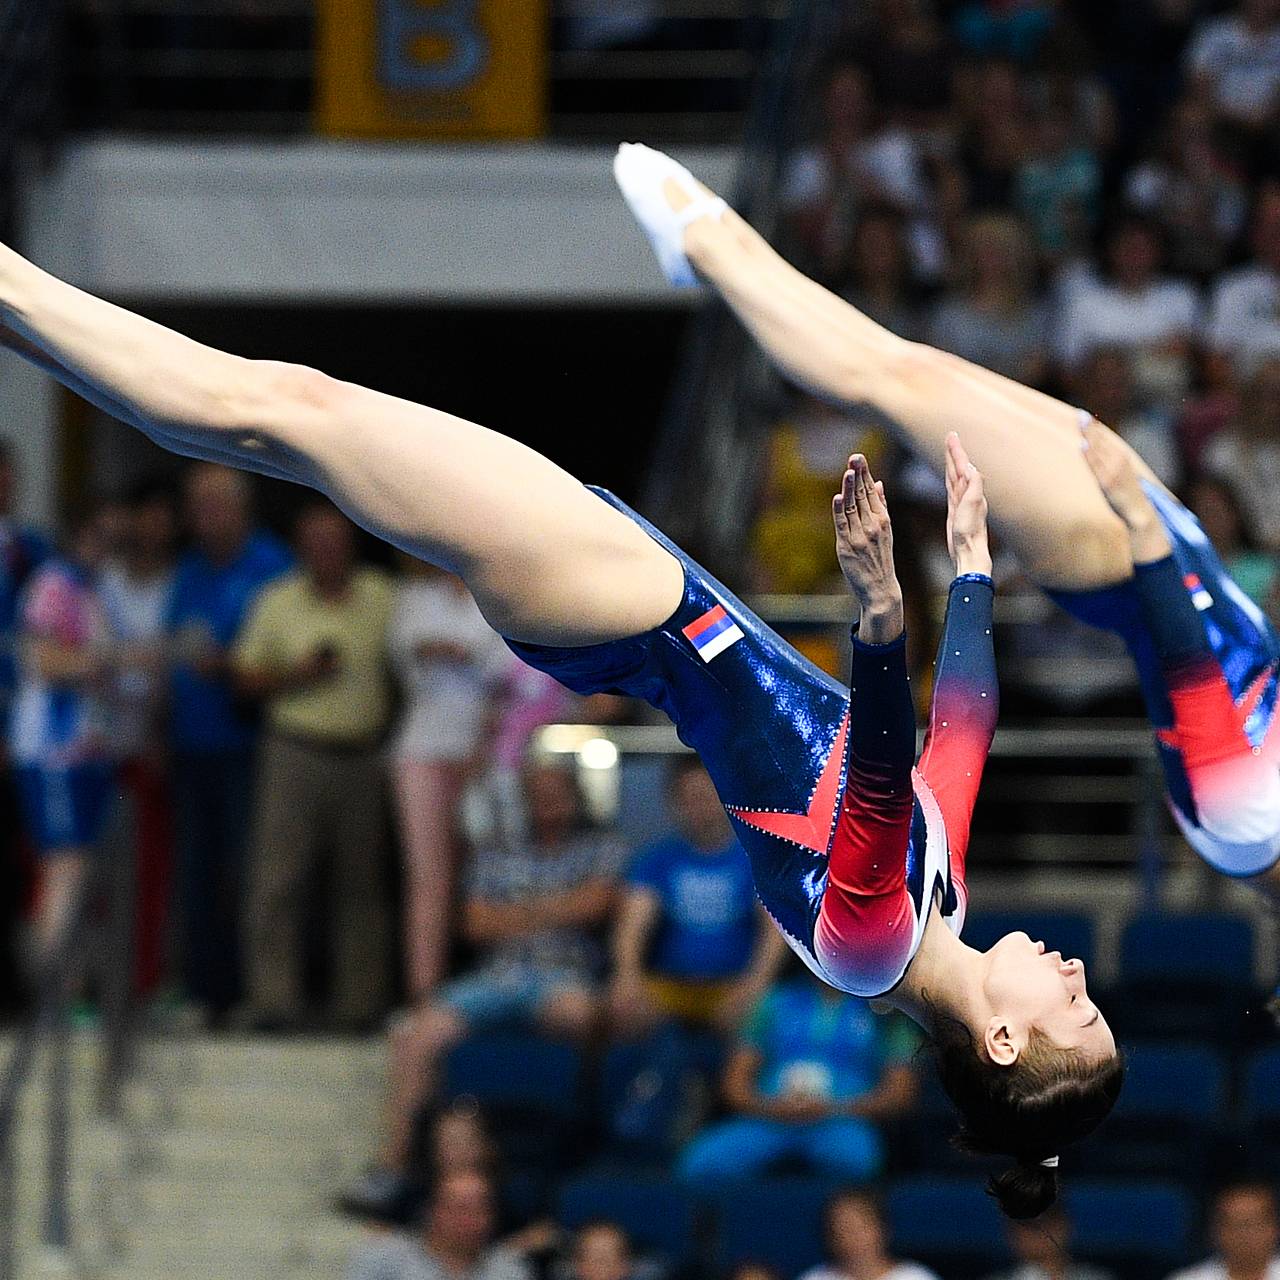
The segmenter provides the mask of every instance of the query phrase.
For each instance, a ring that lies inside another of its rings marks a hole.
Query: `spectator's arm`
[[[103,653],[87,646],[68,645],[49,637],[28,637],[22,643],[22,658],[43,680],[56,685],[74,685],[90,683],[100,678],[105,673],[106,665]]]
[[[772,984],[780,969],[787,951],[787,945],[762,906],[757,906],[758,927],[756,943],[749,966],[737,980],[717,1011],[717,1023],[724,1031],[734,1031]]]
[[[741,1044],[733,1050],[725,1066],[722,1081],[722,1090],[725,1101],[730,1108],[739,1114],[756,1117],[768,1117],[770,1100],[759,1092],[758,1079],[764,1056],[755,1048]]]
[[[611,879],[598,876],[571,890],[543,895],[532,905],[536,916],[544,927],[593,927],[605,924],[613,911],[617,895],[617,882]]]
[[[336,674],[340,663],[330,651],[313,652],[297,662],[287,661],[280,652],[277,638],[285,621],[274,616],[280,611],[274,607],[274,597],[269,593],[258,599],[243,627],[230,657],[230,673],[237,692],[243,697],[266,701],[310,687]]]
[[[539,927],[535,900],[520,902],[501,902],[481,897],[468,898],[464,908],[462,933],[466,941],[476,945],[489,945],[520,937]]]
[[[614,932],[612,945],[615,983],[635,983],[642,978],[648,945],[659,917],[661,905],[657,895],[647,888],[631,885],[624,892]]]
[[[899,1063],[887,1066],[874,1089],[851,1102],[849,1109],[850,1114],[877,1122],[889,1120],[901,1115],[913,1105],[917,1092],[918,1084],[915,1072],[909,1065]]]

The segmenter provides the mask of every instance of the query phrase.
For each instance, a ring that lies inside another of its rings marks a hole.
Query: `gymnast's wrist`
[[[955,576],[960,577],[969,574],[980,574],[991,578],[993,566],[992,556],[984,539],[980,544],[969,544],[962,547],[957,547],[954,560]]]
[[[902,598],[900,593],[882,599],[870,600],[862,604],[857,631],[857,640],[864,645],[882,645],[891,643],[902,636],[905,626],[905,616]]]

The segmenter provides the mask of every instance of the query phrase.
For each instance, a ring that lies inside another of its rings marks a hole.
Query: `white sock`
[[[704,216],[721,217],[727,207],[723,198],[701,194],[692,173],[666,154],[641,144],[622,143],[613,162],[615,178],[630,208],[649,238],[660,265],[669,282],[679,287],[694,287],[697,283],[696,274],[684,251],[684,230],[692,222]],[[671,208],[663,189],[667,179],[672,179],[689,193],[692,202],[678,212]]]

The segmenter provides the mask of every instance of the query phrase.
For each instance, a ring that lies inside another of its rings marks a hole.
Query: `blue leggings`
[[[866,1181],[879,1173],[883,1157],[880,1136],[871,1122],[851,1117],[839,1117],[800,1126],[762,1118],[737,1118],[713,1126],[689,1143],[679,1158],[678,1175],[685,1181],[704,1185],[748,1177],[785,1158],[802,1158],[817,1171],[854,1182]]]

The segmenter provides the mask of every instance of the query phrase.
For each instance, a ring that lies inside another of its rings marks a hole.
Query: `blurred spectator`
[[[373,1169],[340,1195],[338,1203],[342,1210],[355,1216],[402,1224],[414,1215],[423,1186],[431,1186],[447,1175],[461,1171],[479,1171],[497,1180],[499,1171],[500,1153],[486,1125],[484,1116],[473,1099],[459,1098],[423,1116],[415,1127],[415,1153],[410,1156],[411,1176]]]
[[[1200,456],[1204,470],[1233,479],[1249,523],[1264,546],[1271,549],[1280,548],[1280,355],[1264,361],[1244,384],[1236,413],[1223,429],[1210,439]]]
[[[1186,53],[1186,71],[1193,87],[1222,118],[1249,129],[1260,129],[1274,120],[1280,86],[1280,2],[1276,0],[1240,0],[1231,13],[1206,19],[1195,30]]]
[[[1022,224],[1008,215],[977,215],[967,224],[958,265],[958,290],[942,298],[933,309],[928,328],[927,342],[1029,386],[1044,382],[1049,347],[1048,316],[1033,294],[1035,267],[1031,246]]]
[[[17,774],[28,833],[42,858],[42,882],[36,917],[36,942],[42,953],[54,943],[75,905],[90,859],[101,837],[111,798],[114,773],[111,751],[111,728],[104,693],[110,670],[110,628],[96,583],[107,549],[94,515],[79,517],[70,530],[65,558],[50,558],[31,577],[19,604],[19,671],[10,727],[10,747]]]
[[[465,773],[476,762],[490,710],[490,698],[497,679],[509,669],[510,651],[486,622],[461,579],[414,559],[403,557],[389,634],[390,656],[405,699],[392,747],[394,782],[399,821],[403,875],[403,946],[406,994],[413,1004],[428,998],[446,965],[457,858],[458,813]]]
[[[1255,204],[1251,233],[1253,261],[1220,277],[1213,291],[1208,324],[1208,339],[1214,358],[1209,368],[1215,385],[1228,384],[1233,373],[1246,378],[1265,359],[1280,355],[1280,186],[1265,189]]]
[[[1016,176],[1013,202],[1028,222],[1041,258],[1051,264],[1066,261],[1087,249],[1096,230],[1100,209],[1102,174],[1098,158],[1087,138],[1080,137],[1070,113],[1058,106],[1042,109],[1033,126],[1029,148]]]
[[[1016,65],[992,58],[962,71],[956,79],[961,91],[957,158],[964,176],[969,211],[1006,210],[1013,204],[1019,173],[1028,156],[1031,142],[1026,84]]]
[[[961,6],[951,21],[952,30],[959,43],[970,52],[990,56],[1007,57],[1024,64],[1032,62],[1055,25],[1055,6],[1050,0],[976,0]]]
[[[844,994],[809,975],[780,984],[765,997],[746,1026],[724,1072],[723,1092],[734,1117],[709,1128],[684,1149],[678,1169],[683,1178],[702,1184],[751,1176],[782,1160],[799,1160],[813,1170],[862,1182],[878,1174],[884,1151],[874,1124],[902,1113],[915,1099],[915,1074],[909,1062],[916,1041],[902,1020],[881,1024],[865,1001]]]
[[[1162,226],[1169,252],[1169,266],[1173,271],[1203,278],[1222,268],[1232,247],[1243,230],[1248,211],[1247,195],[1236,167],[1219,144],[1210,111],[1193,97],[1177,103],[1163,132],[1157,152],[1134,167],[1125,180],[1124,195],[1130,206]]]
[[[610,996],[614,1026],[631,1034],[650,1029],[665,1016],[732,1032],[773,982],[785,953],[785,944],[757,901],[750,865],[731,828],[712,781],[696,756],[681,756],[675,761],[667,787],[677,830],[640,854],[627,873],[627,884],[614,934],[615,968]]]
[[[1140,395],[1133,376],[1133,360],[1126,348],[1102,345],[1091,352],[1078,371],[1073,388],[1076,402],[1118,433],[1137,451],[1166,486],[1176,489],[1181,479],[1182,467],[1176,431],[1170,414]]]
[[[1163,275],[1163,248],[1159,230],[1147,221],[1127,214],[1112,224],[1105,241],[1105,268],[1101,277],[1085,274],[1066,284],[1058,325],[1058,354],[1068,370],[1075,370],[1099,345],[1122,347],[1133,353],[1135,378],[1141,393],[1164,402],[1176,403],[1186,391],[1190,376],[1189,353],[1199,331],[1200,309],[1196,292],[1189,284]]]
[[[869,318],[901,337],[914,340],[921,336],[921,319],[912,281],[902,218],[885,207],[867,207],[854,226],[844,270],[837,281],[837,292]]]
[[[513,1251],[494,1245],[497,1218],[493,1182],[480,1171],[457,1171],[442,1176],[433,1189],[420,1231],[414,1236],[396,1233],[374,1239],[357,1250],[347,1271],[347,1280],[532,1280],[533,1273],[526,1261]]]
[[[1005,1225],[1010,1251],[1017,1261],[1014,1267],[991,1276],[988,1280],[1113,1280],[1109,1273],[1099,1268],[1078,1262],[1071,1255],[1072,1224],[1060,1202],[1032,1221],[1006,1220]]]
[[[171,693],[174,800],[183,982],[187,996],[219,1020],[240,995],[240,924],[245,850],[252,803],[253,757],[257,729],[240,704],[232,687],[230,649],[242,622],[261,588],[289,568],[289,552],[274,536],[252,527],[249,480],[244,474],[211,464],[197,464],[186,474],[185,513],[194,545],[179,563],[169,624],[176,651]]]
[[[866,454],[879,475],[886,450],[883,430],[874,421],[810,395],[796,395],[791,411],[773,427],[769,440],[760,510],[751,536],[756,590],[807,594],[835,587],[838,570],[831,553],[830,503],[832,479],[854,449]]]
[[[783,1280],[779,1272],[766,1264],[753,1261],[747,1261],[740,1264],[729,1273],[727,1280]]]
[[[662,1275],[662,1268],[653,1263],[638,1259],[630,1237],[623,1227],[612,1221],[602,1219],[586,1222],[574,1232],[566,1258],[557,1263],[551,1270],[552,1280],[653,1280]]]
[[[827,1204],[825,1214],[825,1230],[829,1262],[805,1272],[800,1280],[938,1280],[934,1273],[918,1263],[894,1258],[888,1251],[888,1232],[881,1205],[872,1193],[854,1188],[836,1192]]]
[[[1203,473],[1191,479],[1184,494],[1187,505],[1198,518],[1236,584],[1260,606],[1274,612],[1277,602],[1277,589],[1280,585],[1280,562],[1275,551],[1267,551],[1262,548],[1242,507],[1234,486],[1220,476]]]
[[[177,521],[173,497],[167,489],[148,485],[138,489],[124,505],[125,523],[116,557],[102,570],[101,595],[114,637],[121,646],[110,691],[113,749],[121,762],[119,775],[122,788],[130,803],[136,867],[137,904],[134,928],[136,986],[140,993],[152,992],[164,976],[173,860],[173,809],[164,728],[167,686],[166,624],[172,609],[175,578]]]
[[[329,503],[313,502],[303,509],[294,531],[300,568],[264,589],[253,606],[237,642],[233,660],[241,693],[264,704],[267,730],[259,758],[248,898],[245,960],[249,1021],[261,1030],[296,1026],[301,1014],[307,909],[320,855],[329,854],[331,911],[330,1018],[338,1026],[365,1027],[385,1013],[389,994],[386,929],[385,822],[381,745],[390,715],[387,639],[393,588],[384,572],[358,563],[355,527]]]
[[[1201,1264],[1175,1273],[1168,1280],[1280,1280],[1280,1223],[1275,1192],[1270,1185],[1260,1182],[1241,1182],[1224,1187],[1214,1196],[1208,1221],[1215,1254]]]
[[[859,57],[871,73],[876,99],[894,122],[918,130],[944,125],[952,51],[932,0],[874,0],[855,36]]]
[[[10,718],[17,677],[19,603],[30,578],[52,552],[45,535],[15,519],[14,510],[18,476],[15,452],[10,442],[0,436],[0,957],[0,985],[0,1008],[14,1003],[20,989],[16,973],[19,963],[14,953],[17,937],[17,923],[25,905],[21,854],[22,826],[17,788],[9,750]]]
[[[854,62],[840,62],[830,71],[823,93],[822,132],[816,141],[792,154],[781,181],[781,203],[809,261],[821,275],[828,275],[842,256],[860,208],[875,204],[895,211],[912,229],[913,252],[926,263],[936,257],[935,235],[929,224],[930,193],[918,144],[906,129],[885,127],[879,122],[867,72]]]
[[[601,1004],[599,980],[603,957],[599,936],[614,906],[618,876],[625,858],[624,848],[612,833],[592,829],[587,822],[583,799],[570,767],[531,763],[523,774],[530,832],[526,847],[479,850],[472,859],[462,915],[464,937],[481,953],[477,967],[436,990],[435,999],[406,1013],[390,1034],[388,1130],[379,1163],[350,1194],[368,1204],[380,1193],[393,1198],[407,1169],[416,1117],[435,1089],[435,1068],[441,1056],[470,1031],[508,1024],[533,1024],[555,1034],[584,1038],[596,1029]]]

